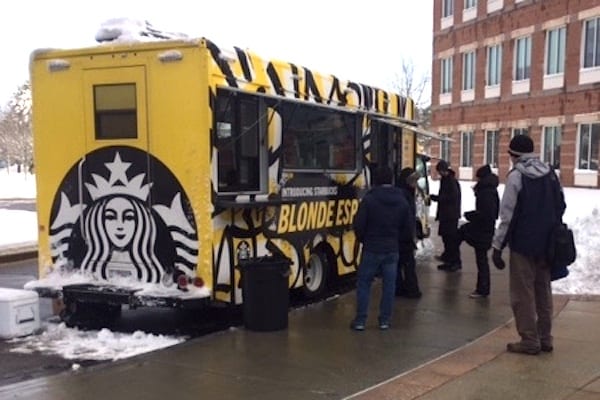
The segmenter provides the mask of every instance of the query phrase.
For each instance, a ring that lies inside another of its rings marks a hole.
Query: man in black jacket
[[[362,254],[357,273],[357,306],[356,315],[350,326],[354,330],[361,331],[365,329],[372,282],[377,275],[382,276],[382,291],[379,312],[379,329],[384,330],[389,328],[395,294],[395,285],[399,252],[399,243],[411,236],[409,207],[400,188],[392,186],[392,170],[387,167],[380,167],[375,173],[375,187],[368,192],[361,201],[353,222],[353,227],[358,241],[362,243]]]
[[[461,213],[461,193],[460,186],[455,177],[454,171],[448,167],[448,163],[444,160],[440,160],[436,166],[436,169],[441,176],[440,187],[438,195],[430,195],[431,200],[438,202],[436,218],[439,224],[438,233],[441,237],[444,245],[444,251],[441,257],[443,264],[439,265],[438,269],[451,272],[456,271],[462,268],[459,246],[460,246],[460,240],[458,232],[458,223]]]
[[[476,289],[468,296],[472,298],[488,297],[490,291],[490,274],[488,258],[488,250],[490,249],[495,228],[495,223],[498,216],[499,208],[499,197],[497,189],[499,182],[498,176],[492,172],[490,166],[486,164],[478,169],[476,172],[477,183],[473,187],[475,198],[475,210],[467,212],[464,215],[468,222],[459,228],[460,236],[461,240],[464,240],[475,249],[476,263],[478,271]]]

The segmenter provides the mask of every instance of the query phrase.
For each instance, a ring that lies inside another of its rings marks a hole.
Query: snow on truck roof
[[[146,42],[160,40],[182,40],[191,39],[188,35],[181,33],[168,32],[157,29],[148,21],[137,20],[128,18],[114,18],[103,22],[100,27],[95,36],[96,41],[100,43],[111,42],[111,43],[120,42],[130,43],[131,42]]]

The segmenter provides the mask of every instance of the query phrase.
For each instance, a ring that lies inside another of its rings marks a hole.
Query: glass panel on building
[[[578,168],[586,170],[598,170],[598,159],[600,143],[600,123],[593,124],[581,124],[579,128],[579,157]]]
[[[452,89],[452,58],[450,57],[441,60],[441,93],[451,93]]]
[[[514,76],[514,81],[526,80],[530,78],[531,58],[531,36],[515,39],[515,53]]]
[[[484,164],[489,164],[493,168],[498,168],[498,160],[499,138],[499,130],[489,130],[485,132],[485,155]]]
[[[473,132],[462,132],[461,137],[461,167],[472,167],[473,140]]]
[[[546,44],[546,67],[545,71],[547,75],[564,73],[566,36],[566,27],[561,27],[547,31]]]
[[[463,65],[462,86],[462,90],[470,90],[474,89],[475,79],[475,51],[471,51],[463,54]]]
[[[600,67],[600,17],[595,18],[585,21],[584,34],[584,41],[583,64],[584,68]]]
[[[501,81],[501,73],[502,69],[501,67],[502,63],[501,56],[501,44],[490,46],[487,49],[487,57],[486,78],[487,86],[492,86],[499,85]]]

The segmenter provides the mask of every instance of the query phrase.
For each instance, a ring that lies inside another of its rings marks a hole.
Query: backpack
[[[571,265],[575,260],[577,255],[573,232],[566,224],[562,222],[562,217],[565,208],[564,197],[558,178],[554,172],[550,178],[554,186],[554,190],[555,210],[557,222],[552,229],[548,241],[546,258],[551,268],[551,280],[555,280],[565,278],[569,273],[567,266]]]
[[[547,258],[548,262],[551,267],[551,279],[554,280],[561,279],[567,276],[569,272],[567,266],[571,265],[576,260],[576,247],[572,230],[565,224],[561,221],[555,225],[551,232],[547,249]]]

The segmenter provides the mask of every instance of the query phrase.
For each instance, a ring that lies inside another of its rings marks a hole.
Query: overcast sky
[[[220,46],[236,46],[250,49],[266,58],[274,58],[295,63],[323,73],[333,74],[341,78],[390,89],[404,59],[413,63],[418,77],[431,71],[433,0],[371,0],[367,1],[347,0],[305,0],[297,2],[273,0],[237,0],[202,2],[175,0],[114,0],[92,1],[70,0],[20,0],[2,3],[0,15],[0,33],[2,60],[0,76],[0,106],[4,105],[18,86],[28,79],[28,66],[30,53],[37,48],[67,48],[95,45],[94,37],[101,23],[107,19],[124,17],[148,20],[158,29],[181,32],[193,37],[206,37]]]

